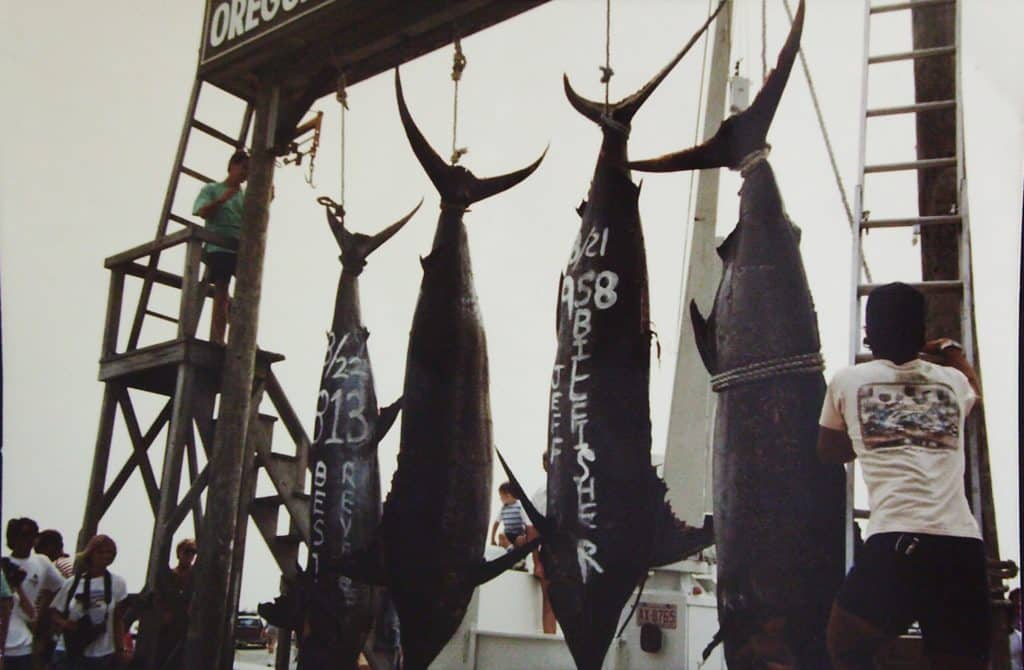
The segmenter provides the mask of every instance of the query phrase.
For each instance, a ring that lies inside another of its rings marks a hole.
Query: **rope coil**
[[[820,352],[806,354],[774,359],[743,366],[711,376],[712,391],[719,392],[732,388],[781,376],[800,374],[810,374],[822,371],[824,367],[824,360]]]

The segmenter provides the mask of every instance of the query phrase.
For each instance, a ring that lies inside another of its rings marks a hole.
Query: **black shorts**
[[[237,254],[233,252],[213,251],[208,251],[204,253],[204,260],[208,267],[209,271],[209,280],[214,281],[229,279],[235,274],[237,257]]]
[[[903,634],[914,621],[920,622],[926,652],[987,659],[989,654],[991,617],[986,557],[983,543],[978,539],[910,533],[880,533],[868,539],[840,590],[837,601],[843,609],[872,623],[894,637]]]

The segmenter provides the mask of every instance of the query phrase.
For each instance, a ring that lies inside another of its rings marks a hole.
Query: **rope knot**
[[[600,83],[604,84],[608,84],[611,78],[615,73],[613,69],[609,66],[605,65],[606,66],[599,66],[601,73]]]
[[[461,80],[462,73],[465,69],[468,62],[461,48],[461,41],[459,38],[455,38],[454,43],[453,63],[451,77],[453,81],[457,82]]]

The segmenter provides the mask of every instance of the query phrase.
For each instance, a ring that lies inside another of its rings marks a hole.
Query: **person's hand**
[[[958,342],[949,338],[939,338],[927,341],[920,352],[933,356],[944,356],[945,352],[951,349],[961,350],[962,348]]]
[[[236,195],[240,189],[240,185],[229,184],[227,188],[221,197],[222,202],[226,202]]]

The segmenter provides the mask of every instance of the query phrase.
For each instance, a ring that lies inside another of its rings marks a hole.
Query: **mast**
[[[704,366],[698,354],[689,319],[680,319],[680,328],[664,463],[664,479],[669,487],[668,498],[677,516],[691,525],[699,525],[712,506],[710,443],[710,432],[715,403]],[[699,171],[696,205],[690,233],[689,255],[684,264],[685,279],[680,307],[684,314],[691,300],[695,300],[703,313],[709,313],[721,272],[721,263],[715,252],[715,238],[720,170],[716,168]],[[727,2],[716,22],[707,97],[701,143],[711,137],[717,130],[724,118],[731,46],[732,2]]]

